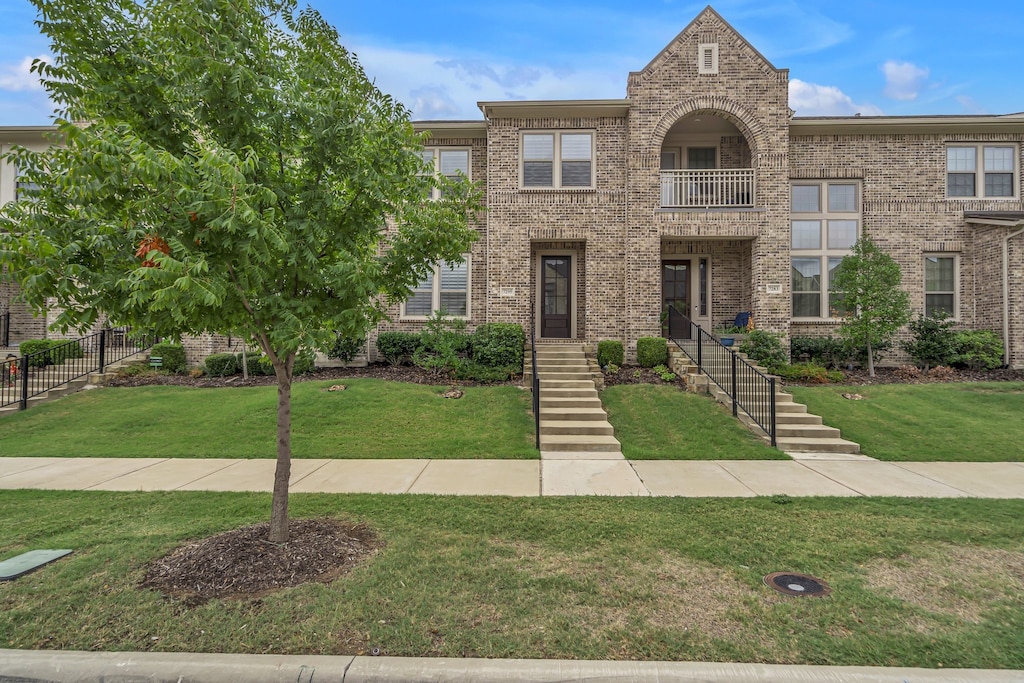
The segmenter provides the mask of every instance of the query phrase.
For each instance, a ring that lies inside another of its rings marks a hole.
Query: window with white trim
[[[461,175],[470,180],[470,150],[465,148],[426,148],[419,153],[426,164],[432,164],[436,174],[445,176],[451,180],[457,180]],[[433,188],[431,199],[436,199],[441,196],[439,188]]]
[[[594,133],[590,132],[568,131],[522,133],[522,154],[521,181],[523,188],[593,188]]]
[[[453,317],[469,317],[469,258],[467,254],[466,261],[459,263],[442,262],[433,268],[419,284],[415,287],[403,306],[402,317],[409,318],[427,318],[437,310]]]
[[[929,317],[944,313],[953,318],[958,318],[958,258],[954,255],[926,254],[924,258],[925,306],[925,315]]]
[[[29,182],[22,179],[22,175],[19,168],[15,164],[14,168],[15,180],[15,202],[26,192],[31,192],[39,189],[39,185],[33,182]]]
[[[947,165],[947,198],[1015,198],[1018,193],[1017,147],[1012,144],[981,144],[961,145],[948,145],[946,149]]]
[[[840,294],[831,287],[834,272],[844,257],[849,254],[858,237],[861,219],[859,183],[848,181],[798,181],[791,186],[791,260],[792,314],[794,318],[829,318],[843,315],[844,311]]]

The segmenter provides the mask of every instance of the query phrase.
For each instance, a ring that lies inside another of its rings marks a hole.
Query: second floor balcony
[[[661,207],[668,209],[750,208],[754,206],[755,196],[755,169],[675,169],[660,171],[661,197]]]

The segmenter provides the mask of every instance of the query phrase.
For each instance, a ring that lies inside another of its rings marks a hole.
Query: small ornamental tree
[[[834,274],[831,284],[846,311],[839,329],[840,334],[852,348],[864,349],[867,353],[869,375],[874,377],[874,352],[882,344],[890,341],[899,329],[910,320],[909,294],[901,288],[901,267],[887,254],[882,251],[867,237],[863,237],[856,242],[850,255],[844,257]]]
[[[479,207],[479,196],[467,183],[435,178],[419,155],[424,139],[413,131],[406,108],[375,88],[334,30],[312,9],[297,11],[294,0],[33,0],[39,12],[38,26],[50,40],[54,62],[33,64],[57,107],[58,144],[41,153],[16,148],[8,157],[37,188],[25,200],[8,205],[0,217],[0,257],[19,282],[24,299],[37,310],[56,304],[60,329],[84,328],[106,313],[111,321],[166,336],[202,333],[236,334],[256,340],[277,377],[277,460],[269,540],[280,543],[288,540],[288,492],[291,452],[291,387],[296,358],[302,349],[328,349],[340,335],[358,339],[440,261],[459,261],[476,235],[467,223]],[[442,200],[427,201],[439,186]]]

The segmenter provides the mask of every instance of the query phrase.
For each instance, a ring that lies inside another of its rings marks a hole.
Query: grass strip
[[[195,607],[137,587],[145,564],[183,542],[265,519],[271,499],[263,494],[0,491],[0,560],[35,547],[75,548],[73,555],[0,588],[0,648],[354,654],[379,646],[385,655],[725,661],[935,667],[1024,668],[1020,637],[1024,629],[1024,501],[897,499],[613,499],[603,498],[531,499],[293,495],[293,517],[331,516],[367,521],[387,543],[376,557],[330,584],[310,584],[249,600],[217,600]],[[761,577],[776,570],[813,574],[832,585],[827,598],[791,598],[766,589]]]

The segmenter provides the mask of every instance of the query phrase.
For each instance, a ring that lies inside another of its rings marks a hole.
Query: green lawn
[[[626,459],[686,460],[735,459],[789,459],[784,453],[769,447],[755,436],[726,410],[711,398],[681,391],[677,387],[666,385],[634,384],[609,387],[600,394]]]
[[[352,654],[380,646],[384,655],[728,661],[923,667],[1024,668],[1020,636],[1024,629],[1024,501],[865,499],[511,499],[451,497],[292,495],[293,517],[333,516],[369,522],[386,544],[374,558],[330,584],[303,585],[253,600],[225,600],[194,606],[137,588],[146,564],[183,542],[263,520],[269,514],[270,496],[261,494],[0,491],[0,560],[32,548],[73,548],[75,553],[16,581],[0,585],[0,648]],[[834,591],[826,598],[791,598],[765,588],[761,577],[776,570],[808,573],[826,580]]]
[[[881,460],[904,461],[1024,461],[1024,384],[1015,382],[1001,383],[960,383],[917,385],[882,385],[847,387],[787,387],[798,401],[806,404],[810,412],[821,415],[825,423],[840,429],[844,438],[859,442],[864,454]],[[863,400],[850,400],[842,397],[843,392],[862,395]]]
[[[9,456],[257,458],[276,456],[276,387],[198,388],[152,386],[132,388],[106,388],[84,392],[0,419],[0,453]],[[325,391],[333,382],[303,382],[293,385],[293,455],[298,458],[536,458],[529,394],[513,386],[467,387],[463,399],[453,400],[441,397],[446,388],[368,379],[344,380],[347,391]]]

